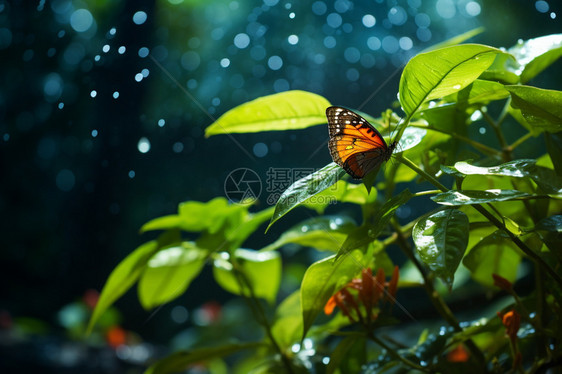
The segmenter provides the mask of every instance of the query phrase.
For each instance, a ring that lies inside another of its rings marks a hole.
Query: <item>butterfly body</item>
[[[369,122],[359,115],[348,109],[335,106],[331,106],[326,109],[326,115],[328,120],[329,132],[329,148],[333,161],[339,165],[349,174],[356,179],[361,179],[370,172],[379,167],[382,163],[389,160],[396,146],[396,142],[387,145],[382,136]]]

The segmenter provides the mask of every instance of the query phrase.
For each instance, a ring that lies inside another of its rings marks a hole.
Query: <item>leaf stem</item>
[[[422,191],[414,193],[413,196],[413,197],[417,197],[420,196],[436,194],[442,192],[441,190],[425,190],[427,191]]]
[[[501,129],[501,122],[503,122],[505,115],[504,111],[506,111],[505,106],[499,121],[497,122],[484,110],[479,111],[482,113],[483,117],[490,125],[494,131],[502,149],[502,157],[506,162],[511,160],[511,152]]]

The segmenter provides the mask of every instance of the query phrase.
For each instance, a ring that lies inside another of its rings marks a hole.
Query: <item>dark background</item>
[[[260,96],[295,88],[319,93],[335,104],[357,108],[376,90],[377,94],[361,109],[376,116],[395,102],[401,68],[412,56],[429,46],[482,25],[486,31],[470,41],[508,48],[520,40],[561,32],[561,4],[553,1],[382,1],[217,1],[77,1],[60,0],[54,1],[0,1],[0,191],[1,235],[0,266],[1,277],[0,311],[14,317],[31,317],[57,328],[56,314],[65,305],[81,298],[88,288],[100,291],[108,274],[119,261],[149,237],[137,234],[141,224],[153,218],[175,212],[178,203],[188,200],[206,201],[223,194],[225,176],[238,167],[252,168],[265,181],[267,168],[319,168],[331,161],[325,143],[328,134],[324,125],[301,131],[233,135],[245,152],[227,136],[204,137],[204,129],[229,108]],[[170,321],[169,306],[148,322],[133,293],[118,304],[127,327],[138,331],[145,338],[164,342],[176,328]],[[224,297],[207,276],[181,301],[189,310],[210,299]],[[530,84],[560,90],[561,67],[559,62]],[[272,241],[300,215],[251,240],[257,248]],[[271,56],[279,56],[284,63],[275,71],[267,64]],[[366,14],[375,16],[376,24],[369,28],[361,21]],[[236,35],[245,34],[250,44],[235,46]],[[145,154],[138,147],[146,138],[151,146]],[[148,48],[150,55],[142,58],[140,48]],[[289,35],[299,36],[296,44],[289,43]],[[253,151],[268,147],[265,157]],[[137,81],[144,68],[148,75]],[[263,198],[259,209],[268,206]]]

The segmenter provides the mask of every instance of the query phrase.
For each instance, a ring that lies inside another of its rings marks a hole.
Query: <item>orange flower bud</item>
[[[332,314],[336,306],[336,299],[335,295],[332,295],[326,304],[324,308],[324,312],[327,316],[328,315]]]
[[[498,315],[502,320],[503,325],[506,327],[506,333],[512,342],[514,344],[517,338],[517,333],[520,327],[520,323],[521,317],[518,312],[514,310],[510,310],[502,316],[499,312]]]

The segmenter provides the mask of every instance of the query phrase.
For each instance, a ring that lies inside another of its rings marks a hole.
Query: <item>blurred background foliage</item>
[[[174,212],[179,202],[189,200],[207,201],[224,193],[224,179],[235,168],[246,167],[255,170],[264,182],[268,168],[320,168],[329,162],[326,127],[319,126],[300,133],[289,131],[203,138],[204,129],[228,109],[256,97],[297,88],[321,94],[335,104],[357,108],[376,116],[395,103],[400,71],[410,57],[436,43],[480,26],[486,30],[471,41],[507,48],[524,39],[561,32],[560,2],[524,0],[422,0],[326,1],[253,0],[247,1],[199,0],[86,1],[72,0],[0,1],[0,211],[2,215],[0,330],[24,317],[44,324],[43,332],[69,327],[64,315],[76,316],[101,286],[116,263],[145,239],[137,234],[141,225],[152,218]],[[147,340],[164,343],[194,319],[186,317],[205,302],[224,299],[224,294],[206,277],[185,296],[151,316],[140,308],[134,295],[116,304],[126,317],[121,323]],[[559,61],[530,84],[560,90],[562,67]],[[257,249],[275,240],[293,222],[288,221],[253,239]],[[260,210],[268,205],[263,199]]]

